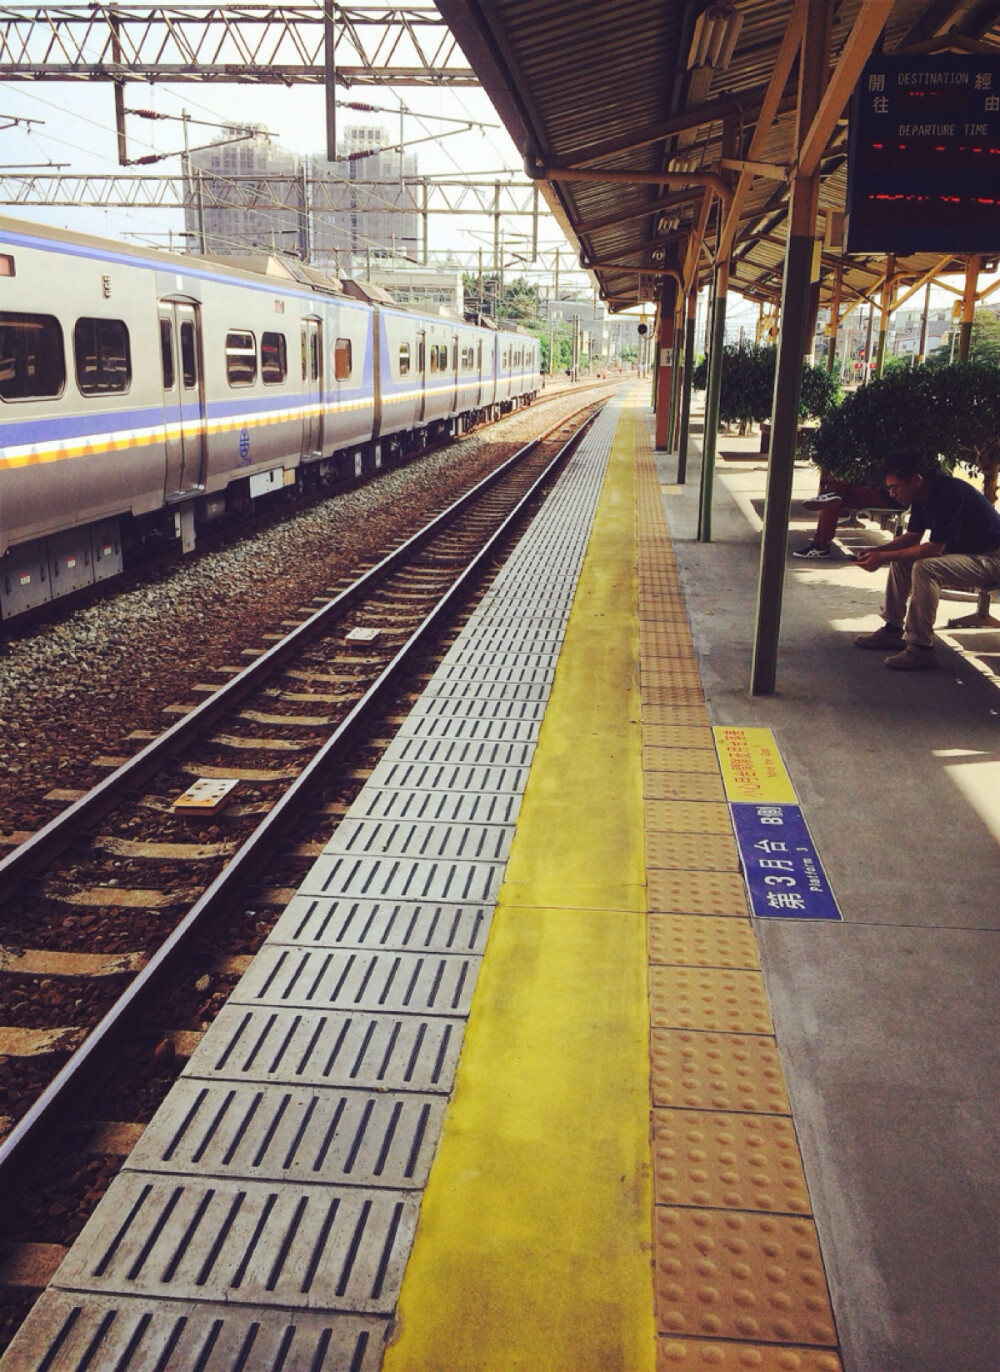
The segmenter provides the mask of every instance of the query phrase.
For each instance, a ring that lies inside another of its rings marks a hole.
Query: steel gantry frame
[[[328,76],[325,43],[331,18],[336,49],[336,80],[339,85],[478,86],[478,81],[445,23],[433,5],[172,5],[136,6],[95,3],[55,6],[0,6],[0,81],[128,80],[185,82],[324,83]]]
[[[120,164],[125,165],[124,87],[129,81],[210,82],[269,84],[322,84],[326,93],[325,118],[327,157],[336,159],[336,89],[358,85],[432,86],[478,86],[477,79],[436,7],[424,5],[339,6],[329,2],[319,5],[155,5],[145,9],[98,1],[85,5],[0,8],[0,81],[106,81],[113,84]]]

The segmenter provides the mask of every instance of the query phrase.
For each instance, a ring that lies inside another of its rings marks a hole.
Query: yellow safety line
[[[641,756],[638,701],[633,449],[635,416],[630,407],[620,422],[473,1004],[451,1105],[422,1206],[417,1236],[402,1287],[394,1342],[385,1355],[386,1372],[649,1372],[654,1365],[648,1045]]]

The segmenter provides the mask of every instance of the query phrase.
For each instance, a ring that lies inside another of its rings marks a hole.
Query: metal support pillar
[[[700,491],[697,540],[701,542],[712,542],[712,506],[714,495],[714,472],[719,420],[729,266],[727,261],[717,267],[715,272],[711,324],[711,343],[710,347]]]
[[[981,261],[980,256],[970,255],[966,259],[966,272],[962,306],[962,315],[958,338],[958,351],[957,362],[962,363],[968,362],[971,349],[971,341],[976,301],[976,292]]]
[[[306,169],[302,167],[300,175],[300,213],[299,236],[299,248],[302,261],[309,264],[311,257],[311,246],[309,194]]]
[[[329,163],[337,160],[336,100],[335,19],[335,6],[328,0],[323,9],[324,43],[325,122],[326,126],[326,156]]]
[[[875,362],[874,375],[881,378],[884,369],[885,351],[889,321],[893,308],[894,292],[895,257],[891,254],[886,257],[886,270],[882,288],[880,304],[880,319]]]
[[[666,451],[669,445],[670,404],[674,370],[675,303],[676,287],[673,281],[669,279],[664,283],[659,312],[657,340],[655,403],[656,420],[654,444],[657,451]]]
[[[774,692],[790,507],[798,426],[798,407],[803,360],[808,341],[809,305],[820,175],[795,176],[792,183],[788,241],[786,251],[768,469],[751,675],[751,694],[762,695]],[[828,71],[833,0],[815,0],[808,7],[800,64],[796,147],[801,148],[820,103]]]
[[[918,365],[923,364],[925,360],[929,313],[931,284],[928,280],[925,290],[924,304],[921,321],[921,327],[916,361]]]
[[[672,453],[676,450],[678,436],[681,389],[683,382],[683,342],[685,334],[685,307],[683,295],[678,291],[675,303],[674,322],[674,350],[673,382],[671,390],[670,417],[668,427],[668,451]]]
[[[688,293],[687,302],[687,319],[686,324],[678,451],[677,483],[683,485],[686,481],[687,458],[689,441],[694,347],[696,327],[697,287],[693,287]]]
[[[839,330],[843,275],[843,262],[839,261],[836,268],[831,306],[829,344],[826,362],[826,369],[828,374],[832,375],[835,368]]]

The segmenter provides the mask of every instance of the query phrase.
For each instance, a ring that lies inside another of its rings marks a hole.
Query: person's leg
[[[893,562],[889,564],[884,603],[881,612],[885,624],[876,631],[854,637],[855,646],[867,649],[897,648],[903,646],[903,626],[907,611],[907,603],[911,588],[911,563]]]
[[[933,647],[934,639],[933,630],[942,587],[972,590],[1000,582],[1000,554],[985,554],[975,555],[953,554],[940,557],[923,559],[912,564],[912,586],[904,633],[906,640],[925,648]]]
[[[881,613],[886,625],[899,631],[903,629],[907,616],[907,603],[911,596],[913,562],[891,562],[888,566],[888,572],[884,602]]]

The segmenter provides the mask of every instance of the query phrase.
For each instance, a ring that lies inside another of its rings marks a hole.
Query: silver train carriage
[[[200,527],[250,510],[271,495],[374,471],[386,461],[533,400],[540,386],[538,340],[525,333],[492,330],[449,317],[353,298],[331,277],[274,256],[224,261],[169,254],[0,217],[0,619],[7,619],[123,569],[123,555],[152,538],[175,538],[190,552]]]

